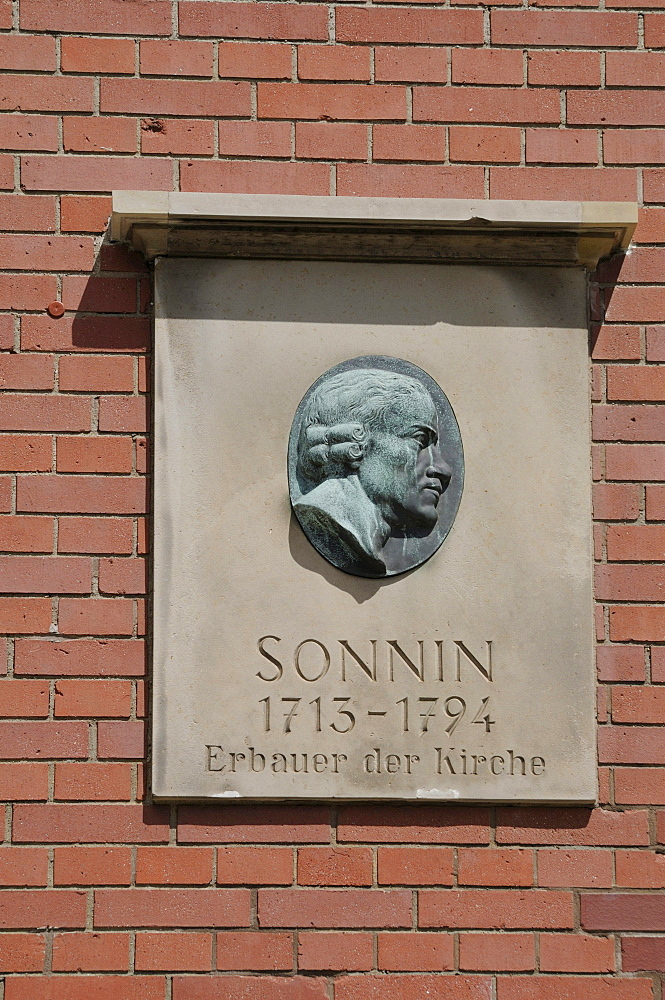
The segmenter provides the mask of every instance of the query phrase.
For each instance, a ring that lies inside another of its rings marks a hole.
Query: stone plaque
[[[155,479],[153,789],[159,798],[222,799],[387,799],[519,802],[592,802],[596,795],[591,578],[588,365],[584,275],[577,270],[416,264],[168,259],[156,263]]]

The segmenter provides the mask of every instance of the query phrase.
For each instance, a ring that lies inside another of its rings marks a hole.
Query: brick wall
[[[0,958],[5,1000],[585,1000],[660,1000],[665,946],[665,873],[665,737],[665,568],[665,284],[665,54],[665,14],[650,0],[643,15],[626,0],[533,2],[531,9],[507,0],[439,4],[128,0],[0,0],[0,364],[0,582],[0,626],[10,635],[0,701],[0,798],[7,802],[0,850]],[[150,287],[148,272],[137,255],[103,241],[113,188],[356,195],[633,200],[643,204],[635,247],[627,258],[601,266],[590,287],[593,344],[599,728],[601,803],[599,809],[362,806],[156,807],[148,802],[143,769],[146,459]]]

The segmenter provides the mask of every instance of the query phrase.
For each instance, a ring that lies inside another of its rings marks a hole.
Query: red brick
[[[564,200],[568,199],[591,200],[605,199],[618,201],[635,200],[636,176],[632,169],[607,168],[600,171],[596,168],[576,167],[526,167],[516,171],[510,168],[494,167],[490,175],[490,197],[501,199],[527,198],[531,197],[546,200]]]
[[[584,850],[542,849],[537,852],[538,870],[538,882],[539,886],[556,888],[579,887],[604,888],[612,886],[612,853],[608,850]],[[569,971],[585,971],[573,969]]]
[[[0,714],[4,717],[46,717],[49,713],[49,687],[48,682],[35,680],[21,680],[12,678],[0,681]]]
[[[47,633],[50,627],[52,614],[51,609],[51,601],[47,598],[36,598],[0,597],[0,632],[24,634],[35,633]]]
[[[11,763],[0,763],[0,799],[17,801],[34,801],[45,800],[48,796],[48,777],[49,765],[45,763],[12,761]]]
[[[132,514],[144,512],[146,507],[146,484],[144,479],[124,477],[112,478],[105,476],[77,476],[76,481],[64,476],[44,475],[40,476],[19,477],[17,485],[17,510],[21,512],[36,511],[42,513],[79,513]]]
[[[613,689],[612,700],[612,718],[614,722],[623,723],[641,723],[662,724],[665,711],[665,689],[650,687],[617,686]]]
[[[474,886],[530,886],[534,884],[533,856],[531,850],[511,849],[462,849],[458,850],[458,884]]]
[[[225,117],[251,114],[249,83],[212,81],[202,82],[171,80],[126,80],[104,79],[101,83],[100,107],[102,112],[119,112],[146,115],[186,115],[190,117],[218,116]]]
[[[587,846],[593,847],[604,846],[644,845],[648,842],[648,826],[646,812],[617,813],[598,809],[591,811],[586,809],[560,808],[499,807],[497,814],[497,843]]]
[[[644,566],[637,564],[619,566],[607,565],[596,566],[596,598],[605,601],[649,601],[662,600],[665,595],[665,567],[657,566]]]
[[[8,471],[27,472],[50,471],[52,463],[52,440],[50,436],[20,435],[8,435],[0,434],[0,468]],[[46,551],[51,550],[53,544],[49,544]]]
[[[646,517],[648,521],[659,520],[665,520],[665,486],[646,486]]]
[[[132,778],[130,765],[122,763],[108,763],[88,762],[84,763],[58,762],[55,766],[55,789],[54,796],[56,800],[77,801],[128,801],[131,797],[131,788]],[[66,682],[60,681],[56,688],[60,688]]]
[[[601,727],[598,736],[598,750],[600,763],[643,764],[660,764],[665,746],[665,737],[662,728],[613,725],[609,727]]]
[[[124,34],[168,35],[171,31],[171,5],[165,0],[144,0],[138,9],[131,5],[118,4],[110,0],[80,0],[74,7],[66,0],[23,0],[20,13],[20,26],[22,30],[35,30],[67,33]]]
[[[395,932],[391,933],[378,933],[377,966],[380,970],[400,972],[405,971],[413,971],[420,972],[450,970],[455,966],[453,936],[441,933],[417,932]]]
[[[130,554],[133,546],[132,535],[132,523],[130,519],[120,518],[64,517],[59,519],[58,538],[58,552],[64,552]],[[44,526],[43,531],[46,545],[46,536],[50,534],[50,518],[26,518],[26,520],[37,521]],[[2,536],[3,518],[0,517],[0,539]],[[4,546],[0,540],[0,549]],[[48,550],[52,547],[49,543]]]
[[[493,125],[504,123],[510,124],[548,122],[559,123],[560,115],[558,92],[551,90],[534,91],[512,88],[456,87],[452,89],[422,86],[416,89],[413,98],[413,117],[415,121],[475,123],[487,123]]]
[[[328,843],[330,838],[330,825],[329,810],[324,806],[263,805],[257,806],[251,805],[213,808],[209,807],[183,806],[179,809],[178,841],[182,843],[281,842],[296,843]]]
[[[327,45],[298,46],[298,76],[300,80],[353,81],[357,80],[370,81],[370,48],[350,47]]]
[[[48,875],[48,852],[43,848],[19,848],[13,847],[0,847],[0,886],[27,886],[31,887],[46,886]]]
[[[0,308],[20,310],[25,309],[43,309],[46,302],[57,297],[56,277],[52,274],[2,274],[0,278]],[[12,334],[11,343],[2,346],[13,347],[14,339]]]
[[[457,975],[453,976],[429,975],[417,975],[406,977],[399,975],[378,975],[351,975],[339,980],[335,987],[336,996],[335,1000],[417,1000],[422,997],[426,997],[430,1000],[489,1000],[491,993],[491,981],[489,977]]]
[[[134,54],[135,44],[132,38],[100,38],[71,36],[61,38],[61,68],[63,72],[96,74],[98,73],[133,74],[135,58]]]
[[[211,848],[142,847],[137,850],[136,873],[136,885],[207,885],[211,882],[213,854]]]
[[[645,102],[643,90],[604,91],[571,91],[567,99],[567,122],[572,125],[589,125],[618,126],[634,125],[655,126],[665,124],[665,97],[655,92],[649,94],[649,100]]]
[[[634,322],[636,318],[658,320],[663,313],[659,311],[665,303],[665,296],[663,288],[627,287],[618,287],[607,306],[607,318],[611,321],[623,321]]]
[[[665,448],[660,445],[619,445],[606,446],[606,475],[608,479],[621,481],[632,480],[665,480]]]
[[[133,630],[133,602],[129,600],[96,598],[61,598],[59,605],[59,632],[63,635],[85,635],[89,634],[106,635],[131,635]]]
[[[130,473],[132,468],[132,443],[130,439],[105,436],[97,436],[88,438],[57,437],[56,466],[58,472],[121,473]]]
[[[156,843],[169,841],[168,809],[145,805],[66,804],[16,806],[14,810],[14,842],[75,843]],[[83,723],[61,722],[57,726],[85,727]]]
[[[518,50],[502,49],[452,49],[452,84],[523,84],[523,53]]]
[[[613,769],[615,774],[615,799],[618,804],[654,804],[665,805],[665,776],[662,769],[646,768],[617,768]]]
[[[223,78],[271,79],[291,79],[292,71],[291,45],[264,43],[241,43],[220,41],[218,46],[219,58],[219,75]]]
[[[69,355],[60,358],[58,383],[60,391],[89,392],[132,392],[134,383],[134,362],[130,356],[88,356],[78,357]]]
[[[642,937],[630,937],[622,939],[622,969],[626,972],[632,972],[645,970],[652,971],[665,971],[665,942],[662,938]]]
[[[494,10],[491,15],[491,42],[501,45],[524,45],[549,46],[555,39],[558,46],[593,47],[625,47],[637,45],[637,18],[635,14],[570,11],[506,11]]]
[[[648,401],[659,402],[665,399],[665,368],[653,366],[612,366],[608,371],[608,399],[631,401]]]
[[[26,976],[11,981],[5,994],[5,1000],[33,1000],[37,994],[41,1000],[104,1000],[121,997],[125,1000],[165,1000],[165,981],[164,977],[134,975],[130,977],[110,975],[96,976],[60,975],[46,978]]]
[[[583,935],[568,935],[540,934],[540,967],[543,972],[565,972],[594,973],[615,972],[614,943],[613,938],[594,937]]]
[[[393,848],[378,848],[378,872],[377,879],[379,884],[412,885],[445,885],[449,886],[453,884],[453,867],[454,857],[452,849],[435,847],[429,848],[397,847]]]
[[[562,86],[600,86],[600,52],[578,52],[565,50],[533,51],[527,54],[528,79],[529,85]]]
[[[63,717],[129,717],[131,710],[131,683],[123,680],[103,680],[60,680],[56,683],[55,694],[55,715]]]
[[[140,721],[106,722],[99,721],[98,726],[98,754],[99,758],[141,759],[145,754],[145,746],[144,723]]]
[[[373,160],[419,160],[444,162],[446,153],[446,145],[445,128],[436,126],[400,125],[381,124],[373,126]]]
[[[0,518],[0,552],[51,552],[53,548],[53,517],[38,517],[6,515]]]
[[[68,155],[61,157],[28,156],[22,159],[21,170],[21,183],[28,190],[79,191],[111,191],[115,189],[171,190],[172,182],[171,166],[163,161],[146,158],[87,156]],[[89,269],[71,264],[70,269]]]
[[[28,111],[93,112],[93,87],[91,78],[72,79],[45,75],[37,75],[33,76],[26,74],[17,75],[3,74],[0,83],[0,111]]]
[[[63,890],[53,890],[28,889],[2,893],[0,900],[0,927],[4,929],[15,929],[42,927],[64,927],[81,928],[85,925],[86,911],[86,898],[83,892]]]
[[[479,162],[510,162],[519,163],[521,156],[521,129],[463,126],[450,126],[449,133],[450,159],[454,161]]]
[[[286,847],[223,847],[217,849],[217,883],[231,885],[274,884],[291,884],[293,877],[293,851]]]
[[[410,43],[434,45],[483,44],[482,15],[480,11],[428,10],[407,10],[348,7],[336,9],[336,40],[340,42],[391,43],[406,44]]]
[[[605,930],[614,931],[662,931],[665,927],[665,897],[660,895],[609,893],[603,894],[582,894],[581,899],[581,923],[587,930],[600,931]]]
[[[632,560],[659,561],[665,557],[665,526],[655,525],[613,525],[608,528],[607,540],[608,556],[609,560],[624,561]]]
[[[137,132],[135,119],[116,117],[72,117],[63,119],[63,138],[65,152],[137,152]]]
[[[483,167],[448,167],[428,164],[339,164],[337,171],[337,194],[348,196],[389,197],[437,197],[482,198],[483,182]]]
[[[66,232],[86,232],[101,233],[106,231],[111,211],[111,201],[108,197],[62,196],[61,201],[61,231]]]
[[[401,82],[446,83],[448,79],[448,71],[447,50],[437,47],[427,48],[389,47],[375,48],[375,77],[377,81],[388,82]]]
[[[298,850],[298,873],[297,880],[300,885],[313,886],[323,885],[332,886],[368,886],[372,884],[372,851],[368,848],[340,847],[336,848],[312,847],[303,847]]]
[[[513,933],[491,934],[461,934],[459,946],[459,966],[461,970],[497,972],[510,971],[531,971],[535,969],[535,957],[534,936],[530,934],[517,934]],[[566,935],[567,941],[570,935]]]
[[[665,163],[665,130],[646,129],[637,131],[632,129],[630,132],[614,130],[605,130],[603,138],[603,154],[605,163],[635,164],[640,165],[644,163]]]
[[[645,44],[647,48],[658,48],[665,47],[665,15],[661,14],[647,14],[645,17]]]
[[[15,354],[0,354],[0,389],[6,391],[10,390],[37,389],[52,390],[54,383],[53,357],[42,356]],[[35,444],[41,439],[34,439]],[[46,437],[43,441],[50,441]]]
[[[665,76],[665,54],[650,52],[616,52],[606,54],[606,86],[637,87],[657,87]]]
[[[21,346],[23,350],[46,351],[83,351],[87,352],[114,351],[124,352],[145,350],[150,330],[149,320],[145,318],[125,317],[121,316],[105,317],[91,316],[76,317],[76,327],[73,326],[73,318],[69,317],[54,321],[45,316],[22,316],[21,333]]]
[[[610,638],[614,641],[648,641],[661,642],[665,641],[665,610],[658,607],[639,606],[635,607],[614,607],[610,609]]]
[[[140,971],[210,971],[212,958],[212,933],[184,933],[179,931],[175,933],[139,933],[136,937],[135,968]]]
[[[631,484],[596,483],[593,488],[593,511],[595,520],[635,520],[639,514],[639,486]]]
[[[35,269],[48,271],[77,270],[87,270],[92,267],[94,250],[92,239],[88,237],[21,235],[1,235],[0,240],[0,266],[14,270],[31,270]],[[57,158],[51,157],[52,162]]]
[[[3,230],[21,231],[37,230],[52,233],[55,229],[55,198],[49,196],[2,194],[0,198],[0,225]],[[38,282],[39,278],[32,278],[33,282]]]
[[[625,980],[606,977],[549,976],[543,975],[536,977],[505,977],[499,981],[498,1000],[578,1000],[582,996],[591,1000],[652,1000],[652,981],[631,979]]]
[[[0,938],[0,969],[1,973],[24,972],[41,972],[44,966],[45,958],[45,936],[33,933],[3,934]]]
[[[616,851],[616,880],[617,886],[633,888],[656,889],[665,889],[665,856],[661,854],[656,854],[651,851]],[[624,777],[635,773],[636,769],[617,769],[617,773],[622,773]],[[647,771],[643,770],[639,772],[653,781],[653,769]],[[655,802],[657,799],[649,800]]]
[[[232,997],[244,1000],[311,1000],[329,1000],[325,980],[308,977],[280,977],[256,976],[252,974],[247,976],[199,976],[173,977],[173,1000],[228,1000]]]
[[[2,155],[0,158],[0,188],[7,190],[13,189],[15,185],[13,177],[14,173],[13,161],[13,157],[6,155]]]
[[[639,360],[641,355],[639,328],[634,326],[618,326],[604,325],[594,331],[593,354],[594,360]]]
[[[354,84],[316,84],[258,83],[258,114],[260,118],[311,119],[325,118],[350,120],[406,119],[406,98],[404,89],[394,86]]]
[[[420,805],[416,807],[373,804],[369,806],[359,805],[341,806],[338,823],[338,841],[365,841],[381,843],[412,843],[489,844],[489,813],[484,807],[434,806]]]
[[[61,396],[28,394],[24,395],[4,393],[0,403],[0,428],[4,430],[89,431],[91,422],[91,403],[89,398],[74,398]]]
[[[563,130],[556,128],[550,129],[528,129],[526,133],[526,163],[598,163],[598,145],[596,132],[586,130]]]
[[[260,927],[316,927],[325,928],[388,927],[408,927],[411,923],[411,893],[405,890],[339,889],[260,889],[258,895],[258,914]]]
[[[211,121],[184,119],[168,119],[150,118],[141,120],[141,150],[143,154],[194,155],[208,156],[213,154],[215,144],[214,140],[215,124]]]
[[[91,640],[81,639],[55,642],[51,640],[17,640],[15,647],[15,672],[19,674],[67,676],[75,675],[120,676],[142,676],[145,671],[145,658],[144,643],[140,640]]]
[[[54,885],[83,886],[106,885],[129,885],[131,881],[131,849],[127,847],[56,847],[54,851]],[[63,821],[66,814],[62,813]]]
[[[649,326],[646,331],[647,351],[646,356],[648,361],[656,362],[665,361],[665,327]]]
[[[102,594],[142,594],[147,592],[147,568],[144,559],[110,559],[100,560],[99,573],[99,589]]]
[[[315,971],[368,971],[374,966],[372,934],[367,933],[305,932],[298,935],[298,970]]]
[[[352,124],[325,122],[308,123],[299,121],[296,125],[296,157],[303,158],[338,160],[352,159],[365,160],[368,154],[368,129],[366,125],[357,123]]]
[[[140,71],[141,75],[211,77],[213,70],[213,45],[209,42],[174,40],[151,41],[147,40],[140,43]]]
[[[206,192],[304,194],[329,195],[329,172],[326,164],[258,162],[254,161],[208,162],[185,160],[181,162],[181,190]],[[234,0],[234,7],[242,1]],[[190,4],[199,0],[188,0]]]
[[[500,929],[507,928],[569,928],[573,926],[572,893],[532,890],[525,891],[489,889],[439,890],[422,890],[419,896],[419,927],[439,927],[482,928]]]
[[[278,3],[263,3],[259,8],[255,3],[239,2],[217,2],[212,9],[198,0],[190,0],[179,4],[179,32],[181,36],[201,36],[206,37],[289,40],[326,40],[328,35],[327,10],[323,4],[300,4],[294,8]]]
[[[273,932],[237,931],[217,933],[217,969],[225,971],[245,970],[252,971],[272,971],[291,970],[293,966],[293,949],[292,934],[285,932]]]
[[[233,122],[219,122],[219,154],[225,156],[274,157],[283,157],[288,159],[291,155],[291,125],[285,122]]]
[[[248,926],[250,914],[250,892],[244,889],[184,889],[172,888],[168,890],[154,889],[103,889],[96,894],[95,923],[97,927],[207,927]]]
[[[52,960],[52,969],[56,972],[84,972],[88,971],[111,972],[123,972],[129,970],[129,935],[121,933],[101,933],[88,931],[84,933],[75,932],[55,934],[53,941]]]
[[[56,117],[35,115],[13,115],[0,118],[0,148],[11,150],[58,150],[58,121]]]
[[[22,722],[0,722],[0,732],[3,737],[2,748],[2,758],[8,760],[19,760],[23,758],[55,759],[60,758],[81,758],[87,756],[88,738],[87,724],[81,722],[55,721]]]
[[[147,424],[147,402],[145,397],[139,396],[137,397],[113,397],[101,398],[99,402],[99,415],[98,422],[100,431],[123,432],[144,432],[148,429]],[[129,471],[124,469],[116,471]]]

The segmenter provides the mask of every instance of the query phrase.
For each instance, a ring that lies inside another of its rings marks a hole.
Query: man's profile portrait
[[[459,431],[447,399],[429,376],[409,363],[387,358],[361,358],[337,367],[320,378],[305,396],[296,414],[290,445],[290,485],[293,510],[308,539],[329,562],[350,574],[380,578],[405,571],[424,561],[441,543],[452,523],[461,493],[463,469]],[[444,502],[451,489],[453,504]]]

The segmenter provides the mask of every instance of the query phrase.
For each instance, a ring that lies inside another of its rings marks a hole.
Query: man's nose
[[[427,474],[440,480],[444,491],[448,486],[452,477],[452,469],[444,459],[437,445],[430,449],[430,460],[427,470]]]

